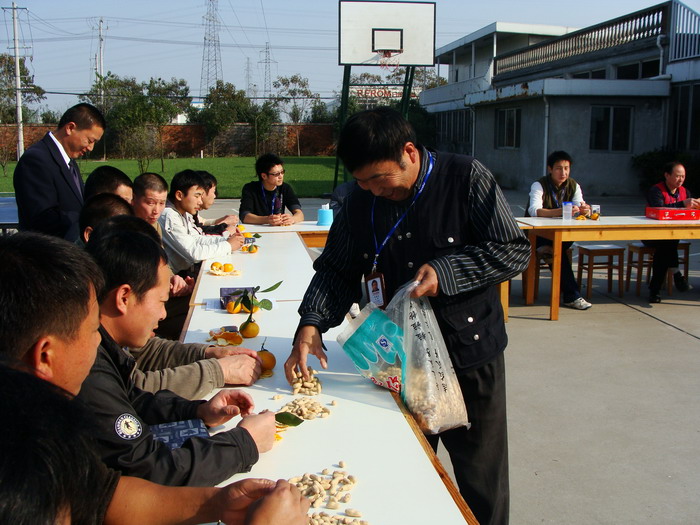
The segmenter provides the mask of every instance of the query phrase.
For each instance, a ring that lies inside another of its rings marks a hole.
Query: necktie
[[[82,196],[82,190],[80,182],[80,177],[76,164],[74,160],[71,160],[69,165],[70,167],[71,174],[73,175],[73,180],[75,185],[78,190],[78,191]]]

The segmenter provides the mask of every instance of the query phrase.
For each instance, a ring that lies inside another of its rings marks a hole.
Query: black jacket
[[[84,185],[80,176],[80,192],[74,183],[72,174],[54,141],[47,133],[41,140],[27,149],[20,159],[14,171],[14,187],[18,210],[19,229],[37,231],[64,238],[72,242],[79,238],[78,218],[84,201],[82,193]]]
[[[247,472],[258,459],[257,446],[246,429],[237,428],[206,438],[191,438],[180,448],[171,451],[165,444],[153,438],[148,425],[195,419],[197,407],[204,401],[189,401],[167,390],[151,393],[137,389],[130,378],[135,363],[133,357],[119,347],[104,329],[100,328],[102,339],[95,363],[78,397],[94,411],[100,432],[96,439],[103,462],[126,475],[139,477],[165,485],[212,486],[239,472]]]
[[[489,361],[505,349],[507,341],[502,310],[495,285],[520,273],[527,267],[530,253],[529,243],[518,227],[502,194],[491,173],[472,157],[422,150],[422,166],[415,188],[427,179],[424,190],[411,207],[411,199],[400,202],[375,197],[369,192],[357,188],[348,196],[333,223],[325,250],[313,265],[316,271],[299,309],[302,325],[317,325],[322,332],[341,321],[350,304],[359,300],[361,276],[370,273],[377,245],[381,244],[387,234],[405,213],[404,218],[391,236],[378,259],[377,269],[384,275],[387,297],[391,298],[399,287],[412,279],[423,264],[429,263],[438,273],[440,292],[431,302],[458,376]],[[430,156],[434,159],[434,166],[428,178]]]

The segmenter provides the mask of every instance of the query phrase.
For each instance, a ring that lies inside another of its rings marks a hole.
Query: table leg
[[[530,305],[534,304],[534,282],[536,269],[536,265],[538,264],[536,249],[536,236],[533,229],[528,232],[528,236],[531,246],[531,255],[528,267],[523,274],[522,284],[524,288],[525,304]]]
[[[506,322],[508,321],[509,299],[509,295],[510,281],[505,281],[498,284],[500,299],[503,311],[504,317],[504,321]]]
[[[555,231],[553,239],[553,253],[551,290],[550,303],[550,320],[558,320],[559,311],[560,291],[561,264],[562,250],[561,231]]]

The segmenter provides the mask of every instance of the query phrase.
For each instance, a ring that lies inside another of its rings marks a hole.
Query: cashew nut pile
[[[322,389],[320,381],[315,375],[316,371],[308,366],[308,370],[310,377],[308,381],[304,380],[300,372],[295,372],[295,379],[292,384],[292,394],[315,395],[320,394]]]
[[[398,384],[400,384],[402,376],[401,370],[401,366],[390,365],[385,368],[383,368],[375,372],[374,375],[375,379],[382,385],[387,385],[389,382],[389,378],[397,378]]]
[[[447,395],[439,395],[443,392],[435,390],[434,379],[423,370],[415,369],[407,375],[407,383],[403,386],[406,405],[421,429],[433,429],[439,426],[439,422],[454,419],[457,408],[450,400],[460,395],[454,392],[454,384],[448,384]]]
[[[330,410],[314,400],[309,398],[301,397],[289,402],[280,409],[279,412],[289,412],[305,420],[312,420],[318,418],[327,418],[330,414]]]
[[[289,483],[293,484],[300,490],[302,494],[310,500],[312,508],[317,508],[325,503],[325,508],[332,510],[338,509],[340,505],[349,503],[351,496],[350,492],[357,482],[356,478],[343,470],[336,470],[331,473],[329,469],[324,469],[320,475],[306,473],[302,476],[289,479]],[[309,525],[369,525],[367,521],[356,519],[362,516],[361,512],[352,508],[345,508],[344,515],[337,515],[324,512],[316,512],[309,516]],[[342,460],[338,465],[345,465]]]

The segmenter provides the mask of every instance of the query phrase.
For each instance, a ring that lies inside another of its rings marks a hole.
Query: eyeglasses
[[[268,172],[267,174],[268,176],[277,177],[282,176],[285,174],[285,170],[281,170],[281,171],[274,173]]]

